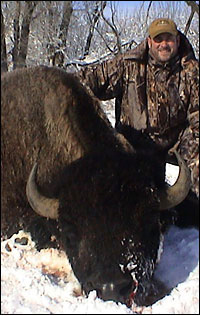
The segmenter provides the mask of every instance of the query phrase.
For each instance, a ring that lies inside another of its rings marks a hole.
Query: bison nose
[[[112,300],[118,302],[125,303],[127,299],[133,290],[134,284],[132,277],[129,275],[121,275],[123,276],[119,279],[115,280],[111,282],[101,284],[98,282],[89,282],[85,288],[85,289],[88,294],[91,290],[96,290],[97,294],[98,297],[106,301],[108,300]]]
[[[118,281],[114,283],[108,283],[103,285],[100,291],[100,294],[98,290],[97,291],[98,296],[100,297],[104,300],[113,300],[113,301],[125,303],[130,294],[133,290],[133,280],[128,278],[128,279]]]

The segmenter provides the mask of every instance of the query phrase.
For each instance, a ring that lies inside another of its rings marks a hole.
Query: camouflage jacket
[[[164,64],[160,64],[151,58],[148,53],[147,39],[134,49],[122,54],[120,54],[111,60],[106,61],[99,65],[91,67],[87,67],[80,71],[79,75],[83,83],[90,88],[95,95],[102,100],[107,100],[112,98],[116,98],[116,105],[115,109],[116,119],[116,127],[121,122],[130,125],[139,130],[143,130],[149,133],[155,141],[167,146],[173,146],[177,140],[180,133],[189,125],[196,134],[198,130],[198,110],[199,106],[198,83],[198,62],[195,58],[193,50],[190,44],[184,35],[180,33],[181,39],[179,55],[168,63]]]
[[[124,123],[144,132],[149,134],[154,141],[164,147],[169,148],[175,145],[187,163],[191,171],[191,177],[194,191],[199,194],[199,162],[198,158],[199,152],[199,65],[195,57],[193,49],[186,37],[179,31],[180,39],[180,43],[178,55],[168,62],[164,64],[156,62],[149,54],[148,49],[147,39],[135,48],[102,63],[96,66],[86,67],[77,74],[83,83],[92,90],[92,93],[101,100],[107,100],[115,97],[115,109],[116,127],[120,126],[120,123]]]

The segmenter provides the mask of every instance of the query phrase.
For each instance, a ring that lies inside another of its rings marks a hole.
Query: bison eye
[[[65,239],[65,243],[67,247],[73,247],[76,241],[76,235],[74,233],[70,232],[68,232],[67,234],[66,232]]]
[[[78,240],[78,232],[75,225],[70,223],[65,220],[62,219],[60,222],[61,232],[61,237],[63,241],[65,246],[68,248],[74,247]]]

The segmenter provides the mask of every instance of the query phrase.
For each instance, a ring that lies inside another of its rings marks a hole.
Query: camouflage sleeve
[[[197,61],[193,61],[191,64],[191,70],[188,74],[188,79],[187,77],[188,85],[190,88],[190,96],[188,112],[188,120],[191,128],[194,135],[194,137],[199,137],[199,65]]]
[[[122,55],[118,55],[112,59],[103,62],[95,66],[87,66],[75,74],[78,76],[82,83],[93,92],[95,96],[102,100],[106,100],[117,97],[119,89],[121,85],[122,78],[123,72],[123,60]]]
[[[179,148],[180,148],[180,152],[184,159],[186,160],[191,172],[192,189],[197,195],[199,198],[199,70],[197,65],[193,65],[192,70],[188,74],[188,87],[190,87],[189,94],[190,92],[190,98],[187,117],[188,118],[189,126],[185,130],[180,139]]]

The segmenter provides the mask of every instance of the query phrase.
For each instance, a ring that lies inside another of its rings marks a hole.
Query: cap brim
[[[164,33],[168,33],[175,36],[179,33],[175,31],[173,31],[159,30],[158,31],[153,33],[152,36],[150,33],[150,37],[153,38],[154,38],[159,35]]]

